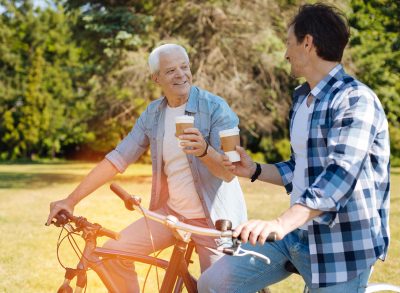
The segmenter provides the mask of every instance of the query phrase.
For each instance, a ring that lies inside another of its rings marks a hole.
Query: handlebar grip
[[[127,201],[131,199],[131,195],[121,187],[118,185],[114,183],[113,182],[110,186],[110,189],[119,197],[124,201]]]
[[[276,235],[277,237],[276,233],[272,232],[274,233],[270,233],[267,237],[265,241],[266,242],[275,242],[276,240]],[[237,238],[240,242],[241,240],[241,235],[239,234]],[[259,240],[257,237],[257,241]]]
[[[272,232],[274,233],[270,233],[267,237],[266,242],[274,242],[276,241],[276,237],[277,237],[276,233]]]
[[[138,197],[133,197],[126,191],[121,187],[118,185],[114,183],[113,182],[110,186],[110,189],[119,197],[124,201],[125,207],[129,210],[133,211],[134,209],[134,207],[132,206],[136,205],[136,206],[140,205],[141,199]]]
[[[102,228],[99,229],[99,234],[102,236],[106,236],[115,240],[118,240],[120,236],[118,232],[115,232],[113,231],[102,227]]]

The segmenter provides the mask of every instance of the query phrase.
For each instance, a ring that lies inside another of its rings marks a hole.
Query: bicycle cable
[[[151,263],[149,266],[149,269],[147,271],[143,284],[143,292],[145,292],[145,287],[150,273],[151,269],[153,266]],[[158,257],[163,250],[161,250],[154,256],[157,257]]]
[[[69,238],[71,237],[77,248],[81,254],[83,257],[83,255],[78,245],[72,235],[80,235],[76,233],[65,228],[63,225],[59,235],[57,243],[57,248],[56,252],[58,261],[62,268],[66,270],[67,268],[68,267],[64,266],[60,258],[59,254],[59,250],[60,246],[65,239],[66,238],[70,239]],[[79,258],[80,258],[78,254],[72,244],[71,241],[69,241],[74,251],[78,257]],[[86,281],[84,289],[84,293],[88,292],[87,291],[87,287],[88,283]],[[61,236],[64,230],[65,231],[68,233],[62,238],[61,237]]]
[[[70,231],[64,227],[63,228],[62,230],[61,230],[58,243],[57,244],[57,258],[59,262],[60,266],[61,265],[65,270],[66,268],[63,264],[60,257],[59,253],[59,249],[61,245],[66,238],[69,240],[70,244],[72,247],[74,251],[78,258],[79,260],[80,258],[80,257],[75,248],[72,244],[69,238],[73,236],[70,235],[80,235],[72,231]],[[64,230],[68,233],[63,237],[61,238],[61,236],[61,235]],[[60,237],[61,239],[60,241]]]
[[[61,240],[61,236],[64,230],[64,229],[66,230],[63,226],[59,234],[58,241],[57,239],[57,244],[56,253],[57,259],[59,263],[63,269],[67,269],[66,268],[63,264],[60,258],[59,252],[59,248],[62,242],[65,238],[65,235]]]
[[[151,242],[153,251],[153,257],[155,257],[156,258],[162,250],[156,255],[156,252],[153,237],[150,227],[146,214],[142,208],[140,204],[138,206],[140,209],[144,217],[147,229],[148,229]],[[158,292],[160,292],[160,288],[158,271],[158,267],[156,265],[155,267],[156,271],[157,283]],[[146,284],[148,275],[147,273],[146,278],[144,284]],[[143,292],[145,288],[143,286]],[[151,267],[151,265],[149,269],[150,271]]]
[[[100,263],[101,261],[97,262],[89,259],[85,256],[77,243],[73,235],[77,235],[80,236],[80,234],[75,232],[73,228],[69,223],[68,226],[71,230],[72,228],[72,231],[67,229],[64,224],[63,225],[57,241],[57,248],[56,252],[58,261],[62,268],[66,269],[66,266],[62,263],[59,252],[59,249],[64,240],[67,238],[70,244],[70,245],[78,258],[79,259],[83,258],[89,262],[94,263]],[[61,235],[65,230],[67,234],[61,238]],[[92,269],[88,268],[87,271],[88,271]]]

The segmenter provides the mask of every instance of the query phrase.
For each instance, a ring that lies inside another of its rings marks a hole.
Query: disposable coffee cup
[[[223,150],[228,157],[231,162],[235,162],[240,161],[240,155],[236,150],[236,146],[240,146],[240,143],[239,128],[236,127],[234,128],[220,131],[219,134],[221,141],[222,150]]]
[[[176,132],[175,134],[177,138],[179,147],[183,148],[183,146],[181,146],[181,142],[186,142],[189,140],[181,140],[178,138],[179,136],[184,134],[184,130],[188,128],[193,128],[194,126],[194,117],[192,116],[185,115],[181,116],[177,116],[175,119],[176,127]]]

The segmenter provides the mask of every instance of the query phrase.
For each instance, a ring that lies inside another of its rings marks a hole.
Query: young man
[[[200,292],[255,292],[266,286],[281,281],[291,274],[285,270],[285,264],[289,261],[296,267],[312,292],[364,292],[373,265],[377,259],[384,259],[388,250],[389,238],[389,148],[388,123],[380,102],[372,90],[354,78],[346,74],[340,62],[349,37],[349,29],[342,15],[335,8],[321,4],[302,6],[288,28],[286,59],[291,63],[291,72],[294,77],[305,77],[307,82],[295,89],[292,108],[289,115],[292,154],[289,161],[262,165],[253,162],[243,149],[238,147],[242,162],[233,164],[226,161],[225,165],[233,174],[284,186],[290,195],[291,207],[274,221],[252,220],[238,226],[234,231],[246,243],[245,247],[264,254],[272,260],[270,265],[252,258],[224,256],[201,276],[198,285]],[[265,243],[266,237],[273,232],[278,242]]]
[[[123,172],[128,165],[136,161],[150,145],[153,175],[150,209],[165,214],[172,214],[190,224],[205,227],[213,227],[213,223],[218,219],[228,219],[237,225],[246,220],[246,207],[238,180],[222,164],[223,159],[220,150],[219,131],[238,126],[238,118],[223,99],[193,85],[188,55],[183,47],[173,44],[167,44],[154,49],[148,58],[152,79],[162,89],[164,96],[150,104],[137,121],[132,130],[113,151],[106,155],[105,159],[97,165],[68,197],[50,204],[50,212],[47,224],[62,209],[72,212],[75,205],[86,196],[111,179],[119,172]],[[106,248],[145,254],[153,253],[153,246],[143,217],[129,226],[122,231],[120,241],[111,240],[104,244]],[[105,265],[119,287],[119,292],[139,292],[137,276],[131,263],[125,264],[121,261],[110,261]],[[220,257],[206,247],[216,248],[213,238],[193,235],[192,239],[195,243],[200,259],[201,270],[203,271]],[[174,244],[175,239],[170,230],[157,222],[149,220],[155,250],[159,250]],[[194,116],[194,128],[186,129],[184,135],[179,137],[184,141],[179,148],[175,132],[175,117],[182,115]]]

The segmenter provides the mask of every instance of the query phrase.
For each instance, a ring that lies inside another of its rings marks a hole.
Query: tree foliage
[[[81,79],[83,67],[80,61],[82,49],[76,46],[73,41],[69,22],[74,18],[67,19],[62,6],[58,6],[54,9],[35,9],[31,1],[1,1],[6,10],[1,15],[0,20],[3,40],[0,47],[0,82],[1,94],[0,107],[2,115],[0,119],[0,134],[1,142],[0,151],[2,159],[13,159],[21,157],[32,158],[36,156],[53,156],[62,152],[62,148],[72,144],[78,144],[90,139],[91,133],[86,126],[90,101],[81,94]]]
[[[388,0],[352,0],[352,13],[349,20],[352,26],[354,35],[351,42],[352,57],[356,66],[356,73],[358,77],[375,91],[380,99],[386,111],[390,124],[391,144],[392,154],[400,158],[400,47],[400,2]]]
[[[196,84],[225,98],[239,116],[243,144],[260,158],[272,161],[286,158],[289,150],[287,116],[293,88],[300,82],[289,78],[289,66],[284,58],[287,23],[303,1],[297,0],[270,0],[236,1],[229,0],[195,1],[80,0],[56,1],[44,9],[34,8],[32,1],[0,0],[0,4],[4,11],[0,15],[0,140],[0,154],[3,159],[42,157],[80,153],[84,150],[96,154],[103,154],[111,149],[131,128],[148,103],[162,95],[150,80],[147,67],[147,55],[156,46],[166,42],[176,42],[187,47]],[[341,2],[340,8],[348,13],[352,29],[352,39],[345,61],[351,71],[378,93],[391,122],[392,150],[400,157],[400,125],[399,38],[399,2],[384,0],[350,0]]]

